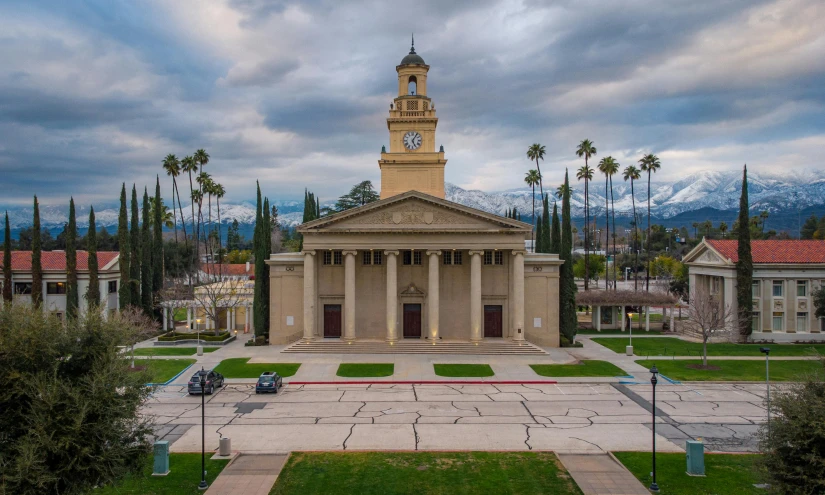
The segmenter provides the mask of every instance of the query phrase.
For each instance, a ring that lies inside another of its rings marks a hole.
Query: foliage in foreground
[[[769,428],[766,423],[760,430],[760,447],[764,454],[762,467],[774,491],[781,494],[808,495],[825,493],[825,369],[821,368],[816,372],[811,373],[802,381],[784,388],[773,395],[770,406],[772,419]]]
[[[97,311],[64,323],[50,314],[23,304],[0,307],[0,382],[5,388],[0,397],[0,430],[4,447],[0,451],[0,494],[83,494],[94,486],[110,482],[140,468],[145,455],[149,450],[150,424],[138,415],[138,410],[150,392],[144,385],[147,380],[146,374],[129,370],[129,361],[119,354],[117,346],[132,339],[131,334],[142,332],[127,316],[113,315],[107,321]]]
[[[247,363],[251,358],[229,358],[222,361],[214,370],[222,374],[227,378],[258,378],[264,371],[272,371],[276,372],[283,377],[289,377],[294,375],[300,366],[300,363]]]

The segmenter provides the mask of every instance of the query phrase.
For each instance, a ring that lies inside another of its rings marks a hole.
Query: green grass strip
[[[758,357],[763,356],[759,351],[759,347],[766,346],[771,348],[771,356],[810,356],[816,353],[825,354],[825,344],[747,344],[725,343],[710,343],[708,347],[708,356],[747,356]],[[633,339],[634,354],[641,357],[649,355],[653,356],[668,355],[685,356],[694,356],[701,357],[702,349],[702,343],[685,341],[674,337],[652,337]],[[629,343],[629,338],[592,338],[591,340],[618,353],[624,354],[625,348]],[[642,330],[641,334],[646,334]]]
[[[340,363],[337,373],[337,376],[344,377],[385,377],[392,376],[394,372],[394,364],[390,363]]]
[[[336,495],[347,494],[370,495],[452,495],[475,494],[545,495],[578,495],[582,493],[553,453],[549,452],[413,452],[393,453],[385,452],[341,453],[292,452],[269,495]]]
[[[629,331],[625,330],[624,332],[620,329],[602,329],[600,332],[593,328],[581,328],[577,330],[577,334],[598,336],[599,335],[627,335]],[[650,330],[649,332],[641,331],[644,335],[660,335],[663,333],[658,330]],[[639,330],[634,328],[634,335],[638,334]]]
[[[760,482],[757,475],[755,465],[760,456],[756,454],[706,454],[704,457],[706,477],[687,476],[685,453],[658,453],[657,458],[657,481],[662,495],[748,495],[765,494],[767,490],[755,488],[753,485]],[[614,452],[614,454],[646,488],[651,484],[651,454],[644,452]]]
[[[137,348],[133,351],[136,356],[190,356],[196,354],[196,347],[145,347],[143,348]],[[203,347],[203,353],[210,353],[219,349],[216,347]],[[131,354],[131,350],[127,349],[124,352],[127,356]]]
[[[258,378],[264,371],[272,371],[276,372],[283,377],[289,377],[294,375],[300,367],[301,363],[247,363],[251,358],[230,358],[222,361],[214,370],[222,374],[227,378]]]
[[[435,375],[447,377],[490,377],[495,375],[491,367],[487,364],[434,364]]]
[[[671,379],[682,381],[765,381],[765,364],[764,360],[753,361],[708,359],[708,365],[719,368],[718,370],[710,369],[695,369],[688,366],[693,365],[701,365],[702,360],[638,360],[637,363],[649,369],[655,364],[660,372]],[[807,360],[781,361],[774,360],[770,362],[770,381],[797,381],[801,375],[821,370],[822,366],[819,361]]]
[[[534,364],[529,366],[539,375],[546,377],[609,377],[624,376],[628,373],[609,362],[597,360],[584,360],[577,364]]]
[[[164,383],[174,377],[188,366],[196,362],[194,359],[160,359],[156,360],[135,360],[135,367],[146,367],[147,371],[149,372],[151,383]]]
[[[171,453],[170,458],[170,471],[167,476],[152,477],[152,456],[147,456],[146,465],[140,475],[130,475],[115,485],[105,486],[91,491],[95,495],[192,495],[205,493],[197,488],[201,475],[201,453]],[[207,457],[205,467],[207,472],[206,481],[211,485],[228,463],[226,460],[210,460],[211,454]]]

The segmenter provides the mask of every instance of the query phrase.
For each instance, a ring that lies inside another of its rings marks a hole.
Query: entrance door
[[[421,304],[403,304],[403,338],[421,338]]]
[[[327,338],[341,337],[342,319],[342,314],[341,305],[324,304],[324,337]]]
[[[503,313],[501,305],[484,305],[484,337],[499,338],[503,336],[503,324],[502,326],[503,319],[502,317]]]

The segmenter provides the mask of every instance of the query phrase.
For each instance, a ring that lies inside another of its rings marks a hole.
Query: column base
[[[342,335],[341,340],[347,342],[352,342],[356,340],[356,337],[343,337]]]

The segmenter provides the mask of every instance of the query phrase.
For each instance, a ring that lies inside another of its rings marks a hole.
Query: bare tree
[[[254,288],[254,281],[231,280],[227,277],[221,277],[218,281],[196,287],[194,291],[194,299],[196,303],[203,311],[206,317],[214,323],[215,335],[219,335],[219,317],[221,310],[226,311],[241,306],[252,300]]]
[[[710,339],[722,338],[726,340],[731,340],[731,336],[738,333],[737,314],[730,305],[725,305],[720,296],[710,293],[705,287],[699,286],[692,289],[688,305],[689,319],[687,323],[689,329],[701,336],[703,345],[703,366],[707,368],[707,344]]]
[[[110,316],[110,318],[122,331],[122,345],[126,346],[130,349],[131,357],[131,368],[135,368],[134,351],[135,344],[153,336],[158,333],[159,329],[158,324],[154,319],[148,316],[140,309],[134,306],[130,306]]]

